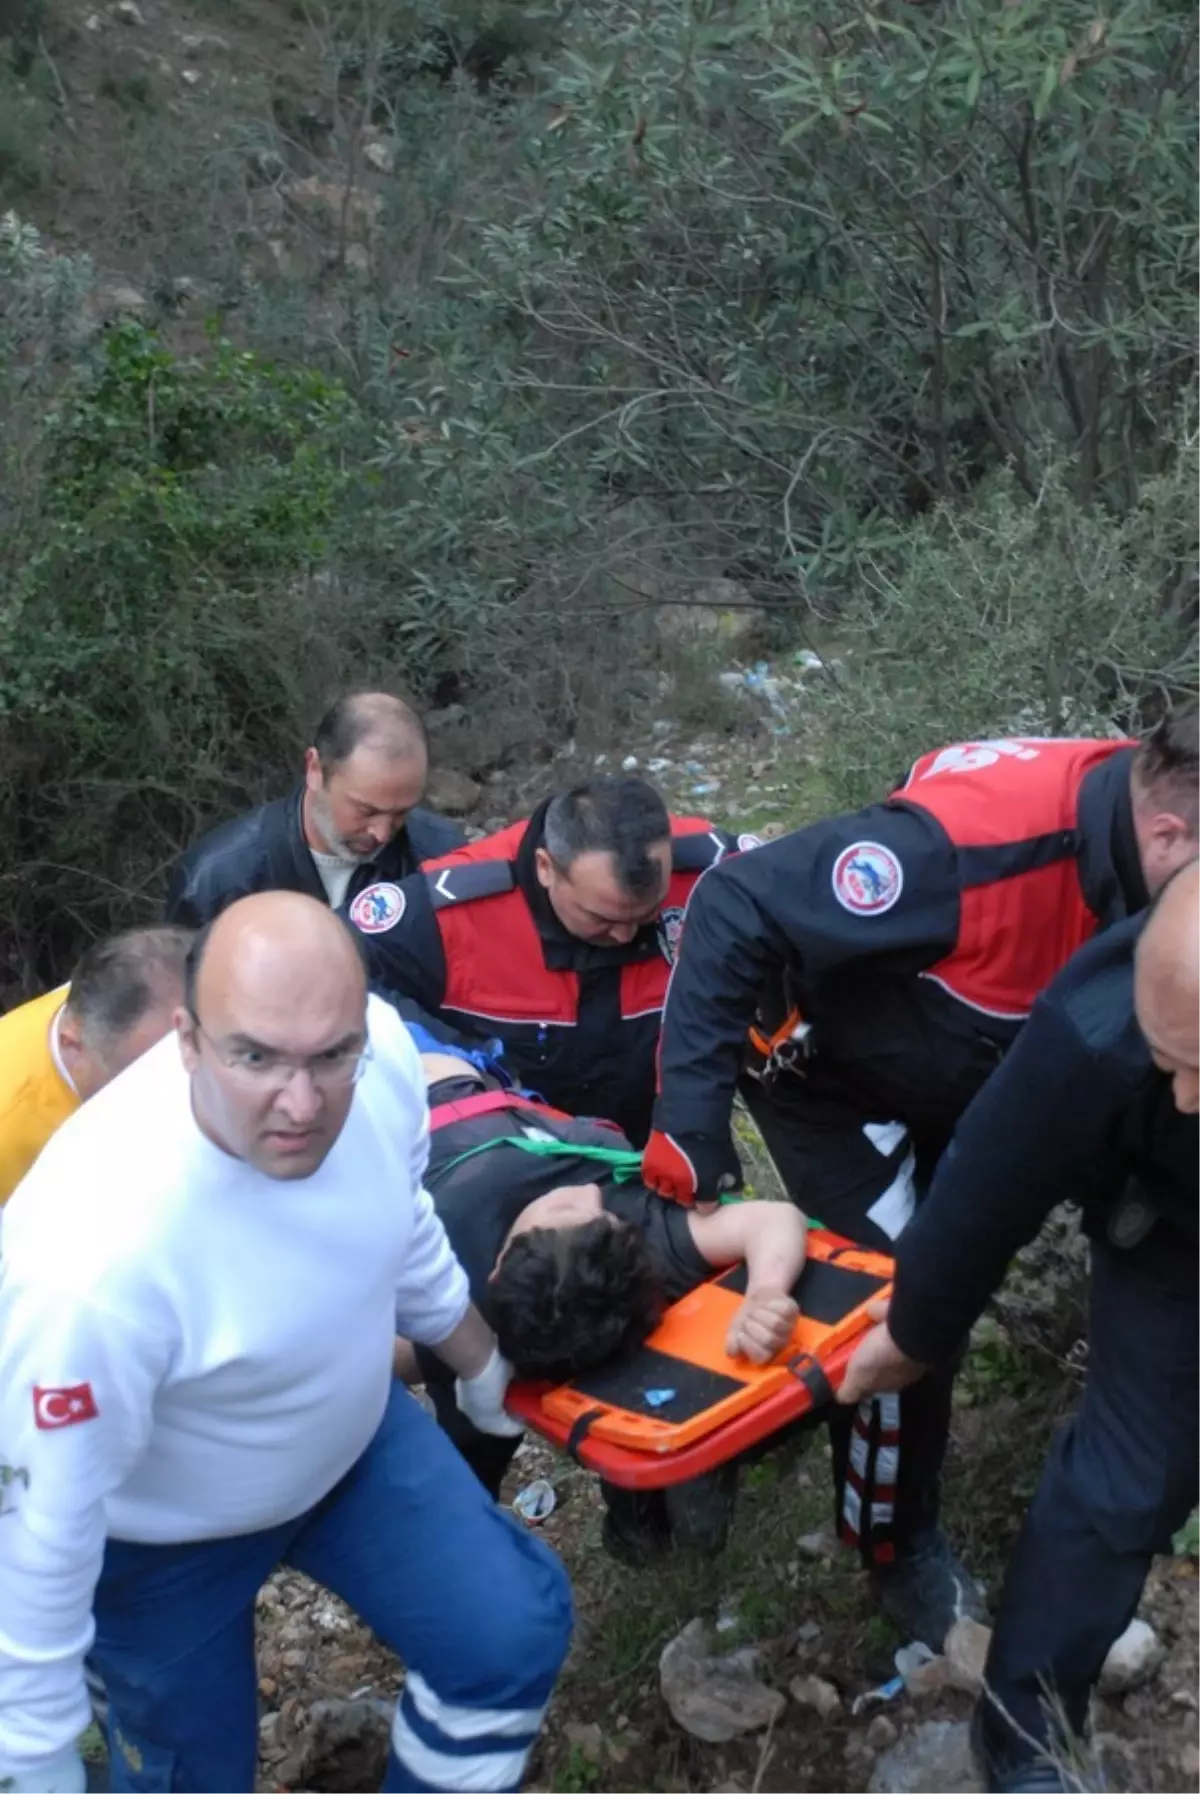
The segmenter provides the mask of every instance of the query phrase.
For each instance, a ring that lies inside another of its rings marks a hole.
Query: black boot
[[[617,1561],[631,1568],[640,1568],[663,1558],[671,1550],[671,1533],[663,1491],[642,1492],[624,1489],[602,1482],[601,1491],[606,1508],[602,1531],[602,1545],[606,1552]]]
[[[981,1621],[987,1620],[981,1591],[952,1549],[940,1526],[919,1533],[891,1565],[874,1567],[870,1573],[871,1587],[882,1609],[906,1638],[923,1642],[936,1653],[942,1650],[947,1633],[957,1619],[967,1617]]]
[[[1075,1794],[1083,1784],[1076,1778],[1067,1778],[1046,1754],[1035,1754],[1036,1746],[1032,1740],[1015,1743],[1015,1736],[1006,1725],[1003,1729],[1005,1746],[1000,1748],[990,1739],[985,1697],[976,1707],[971,1723],[971,1742],[973,1754],[982,1771],[989,1794]]]
[[[738,1464],[730,1463],[712,1472],[666,1489],[664,1495],[672,1541],[676,1548],[694,1551],[706,1557],[716,1557],[725,1548],[732,1520],[738,1476]]]

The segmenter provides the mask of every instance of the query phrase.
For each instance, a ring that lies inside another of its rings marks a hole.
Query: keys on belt
[[[768,1084],[785,1071],[800,1072],[811,1054],[812,1025],[804,1021],[798,1008],[792,1008],[777,1028],[769,1032],[755,1024],[748,1031],[750,1047],[746,1068],[749,1074]]]

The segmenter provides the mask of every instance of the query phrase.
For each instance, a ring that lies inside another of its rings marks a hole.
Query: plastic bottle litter
[[[937,1654],[921,1641],[914,1641],[897,1649],[893,1659],[897,1675],[876,1687],[861,1694],[851,1703],[851,1714],[856,1715],[871,1706],[892,1701],[906,1689],[908,1677],[925,1664],[934,1660]]]
[[[925,1664],[934,1660],[937,1654],[922,1641],[917,1640],[900,1647],[896,1651],[893,1659],[895,1668],[899,1675],[907,1681],[910,1676]]]
[[[851,1715],[856,1716],[867,1708],[875,1704],[890,1702],[905,1690],[905,1682],[903,1676],[899,1675],[856,1697],[851,1704]]]
[[[538,1525],[545,1521],[555,1509],[557,1502],[555,1490],[546,1479],[538,1479],[520,1489],[512,1501],[513,1510],[529,1524]]]
[[[659,1388],[645,1391],[644,1398],[647,1405],[656,1409],[664,1406],[675,1398],[677,1391],[673,1388]]]

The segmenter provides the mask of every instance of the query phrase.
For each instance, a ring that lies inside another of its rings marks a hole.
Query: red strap
[[[430,1113],[430,1128],[434,1130],[454,1122],[502,1111],[524,1110],[556,1120],[567,1121],[572,1119],[564,1113],[542,1103],[533,1101],[509,1090],[483,1090],[460,1100],[440,1103],[432,1107]]]

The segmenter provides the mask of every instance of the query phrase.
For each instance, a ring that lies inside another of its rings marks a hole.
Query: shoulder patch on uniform
[[[685,910],[681,907],[673,906],[661,910],[658,922],[658,938],[663,955],[670,964],[674,963],[684,922]]]
[[[754,833],[746,832],[738,835],[736,839],[736,846],[739,853],[750,851],[763,845],[762,837]]]
[[[382,882],[370,885],[356,895],[349,906],[349,919],[358,930],[366,934],[376,934],[388,931],[400,921],[407,907],[407,899],[403,890],[395,883]]]
[[[438,870],[430,869],[425,873],[431,906],[436,910],[460,903],[503,894],[513,889],[516,881],[514,864],[507,860],[481,860],[458,863]]]
[[[900,897],[903,887],[903,868],[897,856],[888,848],[877,842],[859,841],[844,849],[838,856],[833,867],[832,886],[834,896],[842,907],[851,913],[867,916],[879,915],[891,909]]]

